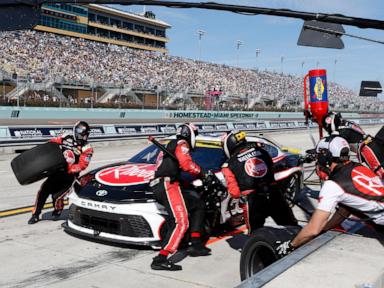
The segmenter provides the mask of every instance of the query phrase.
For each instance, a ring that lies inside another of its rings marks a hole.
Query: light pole
[[[199,37],[199,54],[198,61],[201,61],[201,57],[202,49],[201,44],[202,36],[205,35],[206,32],[203,30],[199,30],[201,29],[197,30],[197,33]]]
[[[318,69],[320,62],[318,60],[316,63],[316,68]]]
[[[283,69],[284,55],[282,55],[280,56],[281,68],[281,74],[283,74],[284,70]]]
[[[261,49],[256,48],[258,49],[255,50],[256,54],[256,65],[255,69],[257,69],[257,64],[258,64],[257,60],[260,53],[261,53]]]
[[[4,102],[4,106],[6,102],[5,88],[4,77],[4,73],[3,71],[2,78],[2,87],[3,89],[2,90]]]
[[[301,75],[305,74],[304,73],[304,68],[305,62],[304,59],[301,63]]]
[[[240,40],[236,40],[237,52],[237,63],[236,61],[237,65],[236,65],[238,68],[239,64],[239,51],[240,47],[244,44],[244,42]]]
[[[336,82],[336,69],[337,59],[335,59],[334,62],[334,70],[333,81]]]

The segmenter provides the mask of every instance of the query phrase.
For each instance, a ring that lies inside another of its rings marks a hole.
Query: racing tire
[[[277,241],[284,242],[292,239],[299,231],[302,227],[294,226],[288,226],[283,228],[264,227],[256,230],[251,234],[249,240],[245,244],[241,252],[240,267],[240,272],[241,282],[248,278],[275,262],[280,258],[276,253],[276,249],[279,244]]]
[[[300,196],[301,188],[302,184],[302,177],[303,177],[301,173],[295,173],[295,174],[291,176],[288,180],[285,185],[289,186],[284,191],[288,197],[288,202],[291,208],[292,206],[293,208],[294,204],[290,199],[294,200],[292,201],[297,201]]]
[[[67,163],[64,157],[61,149],[59,145],[55,143],[45,143],[37,146],[22,153],[16,157],[11,161],[11,166],[14,173],[18,181],[21,185],[25,185],[33,183],[60,171],[64,171],[67,167]]]

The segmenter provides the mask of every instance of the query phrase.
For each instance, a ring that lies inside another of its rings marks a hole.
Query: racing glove
[[[281,243],[281,241],[276,241],[276,244],[281,244],[276,248],[276,252],[279,257],[283,257],[291,253],[295,249],[291,244],[291,240],[289,240]]]

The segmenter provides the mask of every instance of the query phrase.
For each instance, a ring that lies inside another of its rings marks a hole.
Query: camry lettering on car
[[[103,184],[111,186],[129,186],[141,184],[148,183],[151,178],[153,178],[155,169],[156,169],[155,165],[145,164],[127,164],[120,166],[116,166],[103,169],[96,173],[95,177],[97,181]]]
[[[84,207],[91,208],[99,209],[109,211],[114,211],[116,208],[116,206],[108,204],[96,203],[86,201],[82,200],[80,203],[80,206]]]

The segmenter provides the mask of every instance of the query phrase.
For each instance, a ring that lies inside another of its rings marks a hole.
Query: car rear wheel
[[[279,258],[275,251],[278,245],[277,241],[284,242],[292,239],[297,234],[301,227],[293,226],[288,226],[283,228],[264,227],[256,230],[251,234],[249,239],[246,243],[242,250],[240,262],[240,275],[242,281],[249,278],[253,275],[257,273],[278,260]]]

